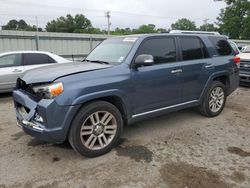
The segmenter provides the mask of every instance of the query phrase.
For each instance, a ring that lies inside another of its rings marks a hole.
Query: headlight
[[[54,83],[42,85],[33,87],[33,91],[37,94],[36,95],[42,98],[49,99],[53,98],[59,95],[63,92],[63,83],[59,82],[58,83]]]

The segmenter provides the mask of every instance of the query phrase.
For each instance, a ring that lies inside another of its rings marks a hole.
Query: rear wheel
[[[82,155],[89,157],[95,157],[106,153],[110,151],[117,143],[121,135],[123,127],[123,123],[121,115],[118,109],[113,105],[107,102],[103,101],[97,101],[89,104],[85,106],[79,111],[74,120],[71,127],[69,135],[69,141],[71,145],[76,151]]]
[[[226,99],[226,88],[224,84],[218,81],[214,81],[211,86],[211,87],[205,96],[203,100],[201,105],[200,105],[199,109],[201,113],[202,114],[208,117],[214,117],[220,114],[222,111],[225,105]]]

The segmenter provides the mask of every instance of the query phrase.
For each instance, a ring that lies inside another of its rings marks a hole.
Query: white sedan
[[[12,91],[13,87],[15,87],[16,79],[17,79],[19,75],[28,70],[39,67],[44,66],[51,65],[55,63],[63,63],[70,62],[70,61],[59,56],[48,52],[38,51],[16,51],[12,52],[0,53],[0,93],[8,92]]]

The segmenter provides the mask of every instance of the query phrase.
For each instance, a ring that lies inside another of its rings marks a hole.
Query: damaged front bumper
[[[64,142],[67,138],[68,131],[73,118],[79,107],[78,105],[74,106],[62,106],[58,105],[54,99],[43,99],[39,100],[27,92],[20,89],[21,90],[13,90],[13,97],[15,108],[18,126],[22,128],[26,133],[41,140],[58,143]]]

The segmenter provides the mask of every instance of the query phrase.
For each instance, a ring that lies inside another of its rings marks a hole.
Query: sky
[[[110,11],[111,19],[111,29],[118,27],[124,28],[128,27],[132,28],[136,28],[143,24],[155,24],[157,28],[163,28],[167,29],[170,28],[171,24],[181,18],[187,18],[193,21],[198,25],[203,24],[205,19],[208,19],[209,24],[215,22],[217,17],[220,13],[220,9],[225,7],[225,2],[215,2],[212,0],[147,0],[80,0],[44,0],[40,1],[34,0],[0,0],[0,25],[4,25],[11,19],[24,19],[28,24],[35,25],[36,23],[36,16],[38,21],[38,27],[45,28],[47,22],[58,17],[63,16],[69,13],[73,15],[78,14],[84,14],[87,18],[91,20],[93,26],[103,29],[107,29],[107,18],[104,17],[105,11]]]

